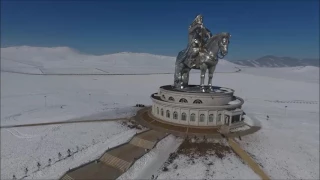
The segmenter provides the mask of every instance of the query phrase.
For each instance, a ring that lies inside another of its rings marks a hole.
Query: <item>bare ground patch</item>
[[[221,159],[225,157],[225,154],[227,154],[231,152],[232,151],[231,148],[222,141],[213,142],[209,142],[206,140],[197,140],[185,139],[178,149],[177,153],[180,154],[186,155],[190,157],[197,156],[201,156],[214,155],[220,158]]]
[[[206,161],[207,161],[209,156],[215,156],[219,158],[219,159],[223,159],[227,154],[233,153],[232,149],[223,141],[225,140],[217,140],[209,141],[205,139],[202,140],[198,139],[185,139],[179,147],[177,151],[173,153],[171,153],[168,159],[164,164],[162,168],[162,171],[168,171],[171,164],[173,169],[177,169],[178,165],[174,163],[175,159],[179,158],[181,156],[186,156],[188,157],[187,162],[189,164],[195,164],[195,160],[198,159],[202,159]],[[215,162],[209,162],[208,161],[207,166],[211,166]]]
[[[139,124],[135,121],[131,120],[125,120],[127,121],[122,121],[121,124],[122,125],[127,127],[131,129],[135,129],[142,130],[144,127]]]

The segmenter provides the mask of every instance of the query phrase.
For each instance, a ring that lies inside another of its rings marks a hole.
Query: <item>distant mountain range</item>
[[[301,59],[289,57],[280,57],[269,55],[268,56],[264,56],[260,58],[253,60],[242,60],[230,61],[233,63],[240,65],[252,67],[286,67],[305,66],[314,66],[319,67],[319,59],[313,59],[309,58]]]

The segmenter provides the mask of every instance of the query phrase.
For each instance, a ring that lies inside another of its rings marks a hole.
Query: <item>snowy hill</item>
[[[155,55],[144,53],[134,53],[126,52],[97,56],[95,55],[83,54],[73,49],[66,47],[55,47],[51,48],[41,47],[19,46],[21,47],[13,47],[1,48],[1,71],[26,73],[41,74],[115,74],[113,73],[120,74],[163,73],[174,73],[174,67],[175,57]],[[234,72],[237,65],[224,60],[220,60],[216,72]]]

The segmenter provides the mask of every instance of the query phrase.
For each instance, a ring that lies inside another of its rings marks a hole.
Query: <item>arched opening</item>
[[[214,116],[215,115],[211,114],[209,116],[209,120],[208,118],[209,122],[213,122]]]
[[[200,120],[198,121],[203,122],[204,122],[205,118],[205,115],[203,114],[200,115]]]
[[[173,119],[178,119],[178,114],[175,110],[173,114]]]
[[[190,121],[195,121],[195,114],[193,112],[190,116]]]
[[[183,112],[181,116],[181,120],[186,121],[187,118],[186,113]]]
[[[169,97],[168,99],[169,101],[173,101],[174,102],[175,101],[173,97]]]
[[[161,107],[161,116],[164,116],[164,111]]]
[[[168,109],[166,112],[166,117],[169,118],[170,118],[170,111]]]
[[[159,116],[159,107],[157,107],[157,113]]]
[[[187,99],[183,98],[182,98],[178,101],[181,103],[188,103]]]
[[[198,99],[194,100],[193,104],[202,104],[202,101]]]

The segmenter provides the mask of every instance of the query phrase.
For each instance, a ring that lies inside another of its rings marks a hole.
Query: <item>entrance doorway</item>
[[[228,125],[229,125],[230,117],[229,115],[225,115],[225,124]]]

